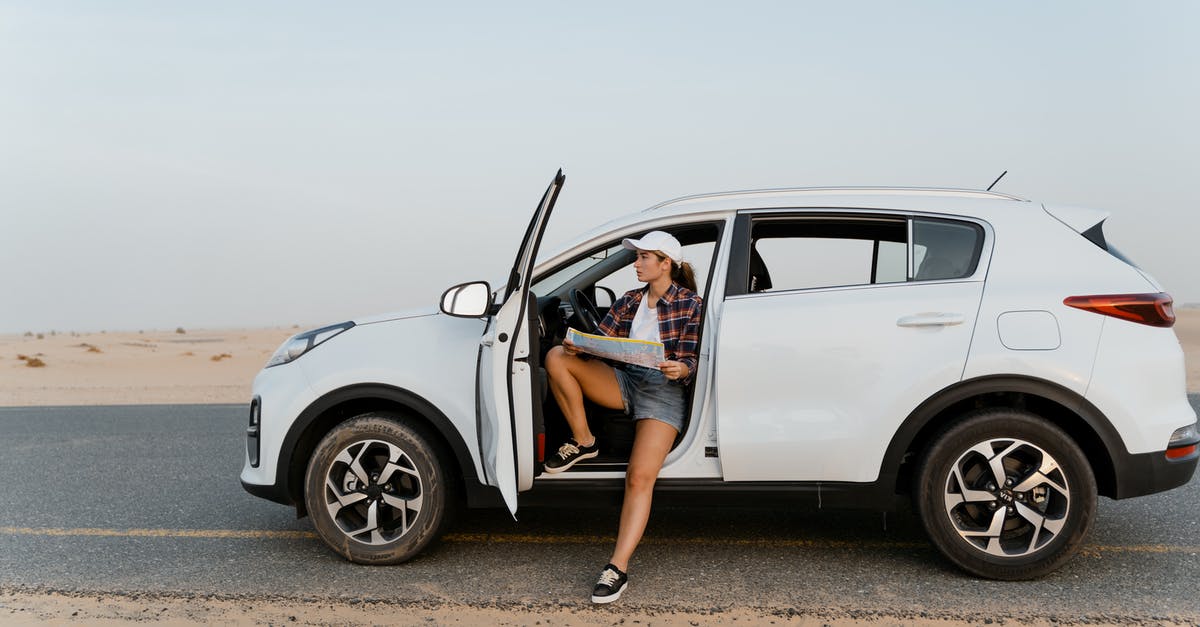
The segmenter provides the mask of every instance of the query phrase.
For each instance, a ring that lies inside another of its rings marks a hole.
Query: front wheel
[[[935,545],[948,559],[967,571],[986,578],[1012,580],[1037,578],[1058,568],[1079,549],[1091,525],[1096,509],[1096,485],[1089,463],[1077,444],[1061,429],[1034,414],[1019,410],[996,408],[971,413],[938,436],[926,452],[918,469],[915,500],[924,528]]]
[[[321,440],[310,459],[305,478],[305,502],[318,534],[327,545],[350,561],[365,564],[393,564],[406,561],[418,553],[438,536],[447,516],[453,486],[438,459],[438,450],[424,433],[395,414],[376,412],[355,417],[337,426]]]

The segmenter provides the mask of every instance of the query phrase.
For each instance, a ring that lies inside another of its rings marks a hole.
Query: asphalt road
[[[594,577],[610,553],[618,510],[522,510],[519,523],[503,512],[477,510],[461,518],[443,541],[406,565],[370,568],[344,562],[313,537],[308,519],[297,520],[292,509],[249,496],[238,485],[246,408],[229,405],[0,408],[0,589],[266,598],[385,600],[422,606],[468,604],[495,607],[584,607]],[[1087,549],[1059,571],[1039,581],[1012,583],[977,580],[952,568],[931,548],[911,513],[846,512],[657,507],[631,570],[631,587],[613,611],[714,610],[742,607],[815,616],[990,618],[1048,618],[1064,621],[1200,620],[1197,502],[1200,479],[1172,492],[1124,501],[1102,499]]]

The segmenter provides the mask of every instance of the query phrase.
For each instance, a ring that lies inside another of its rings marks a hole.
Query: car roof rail
[[[953,188],[893,187],[867,186],[845,186],[841,187],[810,187],[770,188],[695,194],[680,197],[661,202],[644,210],[648,212],[686,201],[737,196],[789,194],[839,194],[922,195],[939,195],[980,198],[990,198],[1026,202],[1028,199],[993,191]]]

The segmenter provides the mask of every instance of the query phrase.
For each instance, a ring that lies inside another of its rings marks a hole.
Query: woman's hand
[[[563,348],[565,353],[572,356],[577,355],[583,351],[577,347],[571,342],[567,339],[564,339],[562,343]]]
[[[686,377],[690,371],[687,365],[678,361],[665,361],[658,364],[658,367],[668,380],[678,380]]]

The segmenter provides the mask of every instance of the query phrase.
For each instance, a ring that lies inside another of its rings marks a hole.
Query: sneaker
[[[544,468],[547,473],[557,473],[565,471],[581,460],[593,458],[598,455],[598,443],[594,441],[592,446],[580,446],[572,439],[561,445],[555,454],[545,461]]]
[[[628,578],[626,574],[610,563],[602,571],[593,591],[591,599],[593,603],[600,604],[608,603],[618,599],[628,584]]]

